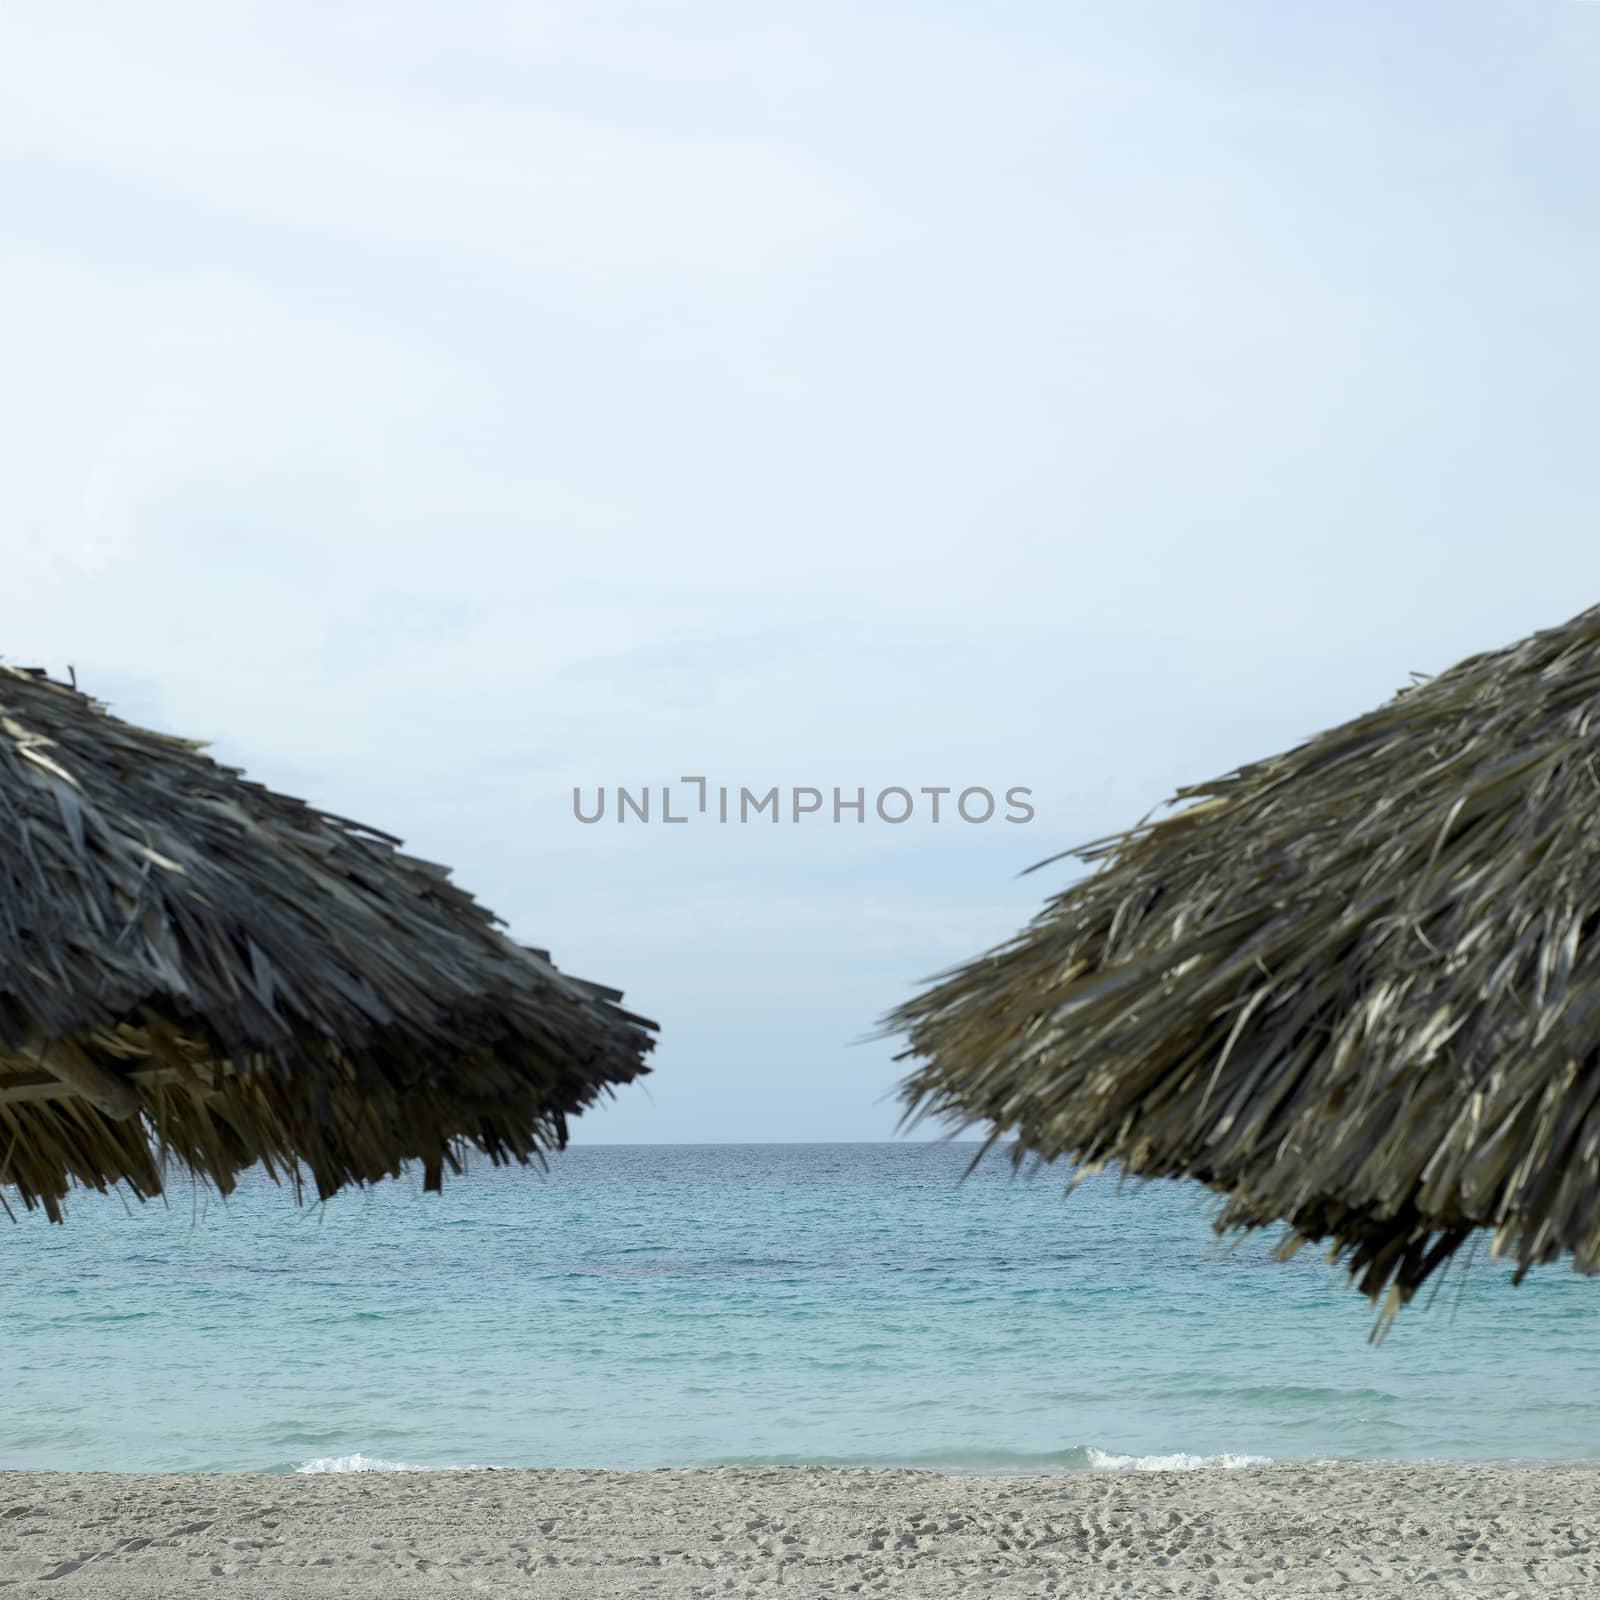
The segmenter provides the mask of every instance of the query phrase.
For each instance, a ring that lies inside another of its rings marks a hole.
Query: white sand
[[[1508,1469],[1362,1466],[1276,1468],[1012,1478],[810,1468],[353,1474],[339,1476],[0,1474],[0,1585],[6,1593],[153,1600],[174,1596],[451,1595],[614,1597],[657,1596],[895,1594],[911,1596],[1313,1596],[1600,1595],[1600,1469]]]

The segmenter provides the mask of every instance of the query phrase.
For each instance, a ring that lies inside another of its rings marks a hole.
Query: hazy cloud
[[[582,1126],[586,1138],[872,1137],[892,1127],[890,1045],[851,1045],[914,981],[1018,927],[1063,873],[1014,877],[1037,858],[1136,818],[1166,793],[1366,708],[1406,678],[1566,616],[1595,600],[1596,228],[1593,95],[1600,13],[1586,6],[1181,4],[862,7],[384,5],[213,7],[169,1],[145,7],[10,5],[0,26],[0,291],[9,381],[0,392],[6,658],[66,668],[129,715],[204,738],[259,777],[408,837],[573,970],[617,983],[665,1025],[657,1080]],[[731,783],[1032,785],[1039,816],[1029,828],[585,829],[571,819],[572,784],[669,782],[690,771]]]

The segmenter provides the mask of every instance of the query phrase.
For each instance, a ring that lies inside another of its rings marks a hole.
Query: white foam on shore
[[[1131,1455],[1105,1451],[1089,1446],[1081,1449],[1081,1463],[1093,1472],[1148,1472],[1240,1469],[1270,1465],[1273,1458],[1253,1454],[1225,1453],[1203,1456],[1185,1452],[1147,1455]],[[293,1469],[299,1474],[336,1474],[365,1472],[482,1471],[477,1465],[427,1466],[375,1457],[357,1452],[348,1455],[313,1458]]]
[[[1235,1469],[1271,1465],[1272,1457],[1234,1453],[1200,1456],[1184,1452],[1142,1456],[1111,1453],[1089,1446],[1086,1450],[1087,1463],[1091,1471],[1133,1471],[1137,1472],[1182,1471],[1213,1469]]]

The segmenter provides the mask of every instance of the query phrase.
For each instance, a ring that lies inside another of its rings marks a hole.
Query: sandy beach
[[[1593,1595],[1600,1592],[1600,1469],[1335,1465],[1184,1472],[1002,1477],[791,1467],[604,1472],[519,1470],[327,1475],[3,1474],[0,1484],[0,1583],[20,1594],[89,1595],[145,1600],[192,1594],[248,1596],[451,1594],[598,1597],[794,1594],[1185,1596]]]

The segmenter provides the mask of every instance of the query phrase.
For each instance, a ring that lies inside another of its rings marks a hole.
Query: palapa
[[[888,1018],[917,1063],[901,1088],[908,1113],[990,1126],[1021,1158],[1069,1158],[1088,1171],[1111,1162],[1140,1177],[1197,1178],[1225,1195],[1218,1231],[1287,1222],[1281,1253],[1321,1240],[1384,1311],[1378,1328],[1480,1228],[1518,1271],[1567,1255],[1585,1274],[1600,1268],[1600,607],[1555,628],[1406,688],[1385,706],[1273,758],[1178,792],[1172,813],[1071,853],[1098,869],[1058,894],[1020,936],[939,980]]]
[[[565,1143],[568,1117],[645,1071],[654,1025],[619,1008],[620,993],[558,972],[546,953],[515,945],[441,867],[400,854],[396,839],[268,790],[201,754],[201,745],[123,723],[85,695],[36,671],[0,666],[0,821],[5,841],[0,899],[0,1182],[56,1219],[73,1182],[101,1189],[120,1181],[142,1199],[159,1193],[170,1158],[229,1192],[239,1172],[257,1162],[326,1198],[347,1183],[374,1181],[418,1160],[430,1190],[475,1147],[493,1161],[530,1161]]]

